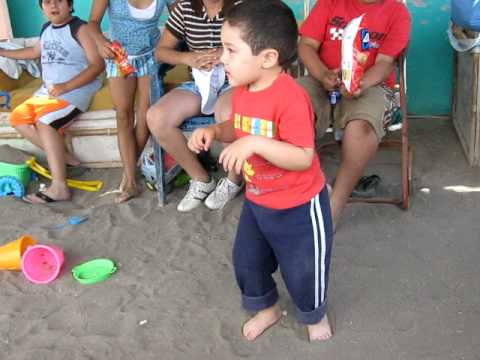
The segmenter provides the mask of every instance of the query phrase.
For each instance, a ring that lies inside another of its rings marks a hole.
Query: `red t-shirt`
[[[291,76],[281,73],[271,86],[263,90],[252,92],[245,86],[235,89],[232,100],[233,106],[233,122],[237,139],[249,135],[263,136],[280,141],[289,143],[299,147],[315,149],[314,130],[314,117],[310,98]],[[286,209],[301,205],[307,202],[322,190],[325,183],[325,178],[321,169],[318,156],[316,152],[310,167],[303,171],[292,171],[279,168],[258,155],[251,156],[244,164],[243,173],[246,183],[246,197],[251,201],[262,206],[275,209]]]
[[[314,39],[321,43],[318,53],[321,60],[330,70],[340,68],[341,60],[341,46],[343,30],[351,20],[361,15],[366,14],[367,27],[369,31],[371,48],[366,67],[367,69],[373,65],[378,53],[393,57],[397,57],[407,46],[410,37],[411,23],[411,17],[405,5],[397,0],[383,0],[377,3],[366,4],[359,0],[318,0],[313,10],[300,29],[300,35]],[[388,86],[392,87],[396,84],[395,72],[392,73],[386,82]]]

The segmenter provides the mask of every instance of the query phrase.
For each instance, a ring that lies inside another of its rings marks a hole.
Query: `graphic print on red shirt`
[[[276,140],[289,143],[299,147],[315,149],[314,118],[311,102],[304,89],[299,86],[293,78],[283,72],[268,89],[252,92],[244,86],[235,89],[232,100],[233,112],[233,124],[237,138],[250,135],[267,137]],[[246,183],[246,197],[251,201],[259,205],[274,209],[286,209],[301,205],[307,202],[322,190],[325,183],[325,178],[320,166],[319,159],[315,151],[314,158],[310,167],[303,171],[292,171],[280,168],[274,165],[258,155],[254,155],[247,159],[244,164],[243,172]]]
[[[344,28],[351,20],[365,13],[370,39],[371,47],[366,69],[372,66],[375,62],[378,53],[396,58],[407,47],[410,36],[411,26],[411,17],[405,5],[397,0],[382,0],[376,3],[365,4],[360,0],[318,0],[313,10],[300,29],[300,35],[314,39],[321,43],[318,53],[321,60],[329,69],[339,69],[341,62],[341,44]],[[386,82],[388,86],[393,87],[396,81],[395,72],[392,73]]]

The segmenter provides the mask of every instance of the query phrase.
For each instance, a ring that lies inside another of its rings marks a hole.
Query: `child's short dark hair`
[[[291,9],[284,3],[280,0],[243,0],[242,2],[230,8],[225,17],[225,21],[231,25],[241,27],[243,32],[242,38],[251,48],[253,54],[256,55],[265,49],[271,48],[277,50],[279,54],[279,65],[286,70],[297,58],[298,28],[295,17]]]
[[[70,7],[71,5],[72,9],[71,13],[73,13],[74,12],[73,5],[74,0],[67,0],[67,1]],[[39,5],[41,9],[42,7],[43,0],[39,0]]]

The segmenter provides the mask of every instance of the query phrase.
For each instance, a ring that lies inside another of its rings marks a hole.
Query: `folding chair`
[[[382,140],[379,146],[379,150],[382,148],[389,148],[398,149],[400,153],[401,181],[401,195],[394,197],[352,197],[348,200],[352,202],[383,203],[397,204],[405,210],[409,208],[409,203],[411,190],[412,168],[413,153],[411,145],[409,143],[409,136],[408,129],[409,127],[407,102],[406,55],[406,51],[397,58],[397,67],[399,74],[400,109],[402,116],[402,123],[401,134],[396,138],[389,138]],[[305,18],[308,16],[310,8],[310,0],[304,0],[304,14]],[[325,149],[333,145],[338,145],[338,141],[331,141],[321,145],[320,150]],[[303,71],[301,63],[299,64],[299,71]],[[401,1],[406,4],[405,0]]]
[[[158,194],[159,206],[162,207],[165,205],[169,185],[180,172],[183,169],[177,164],[170,169],[166,169],[165,164],[165,152],[157,142],[153,138],[154,156],[156,176],[156,187]],[[207,126],[215,123],[213,116],[197,116],[185,120],[179,128],[185,133],[192,132],[198,128]],[[160,83],[160,79],[157,78],[151,80],[151,104],[153,104],[162,96],[162,87]]]

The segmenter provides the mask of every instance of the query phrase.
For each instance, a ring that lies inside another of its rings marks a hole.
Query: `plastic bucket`
[[[24,235],[17,239],[0,247],[0,270],[21,270],[22,268],[21,261],[22,263],[22,256],[28,247],[36,244],[37,242],[28,235]]]
[[[48,284],[57,278],[59,274],[64,261],[64,257],[63,250],[56,246],[36,245],[27,249],[23,255],[22,260],[22,270],[26,278],[30,281],[37,284]]]
[[[0,176],[12,176],[16,178],[27,188],[31,179],[32,173],[31,169],[26,163],[22,164],[13,164],[4,162],[0,162]]]

